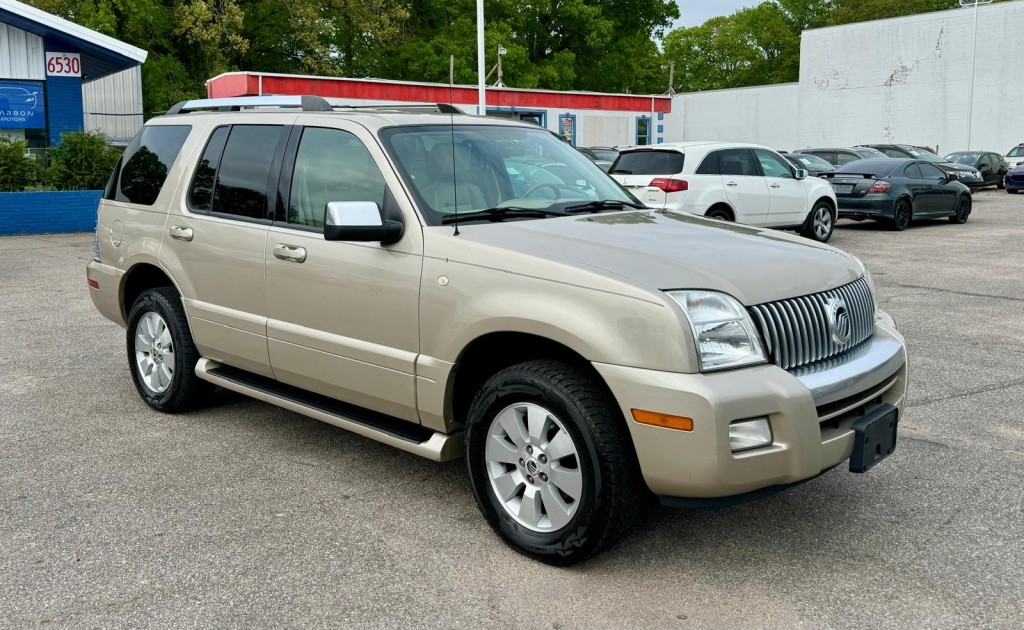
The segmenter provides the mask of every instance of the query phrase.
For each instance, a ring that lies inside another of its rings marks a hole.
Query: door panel
[[[946,216],[952,214],[955,209],[956,201],[956,188],[946,180],[946,173],[934,165],[927,163],[918,163],[924,180],[928,182],[927,203],[926,212],[928,216]]]
[[[803,182],[794,178],[793,167],[783,158],[765,149],[753,149],[765,177],[769,194],[769,212],[765,226],[778,226],[799,225],[805,221],[807,209],[807,193]]]
[[[325,205],[331,201],[372,201],[384,207],[387,181],[376,164],[386,164],[371,138],[359,138],[360,129],[341,120],[330,128],[308,127],[297,133],[288,151],[295,156],[293,168],[289,157],[281,181],[282,217],[270,229],[265,251],[268,298],[268,345],[274,375],[280,381],[406,420],[417,421],[414,374],[418,346],[418,293],[422,263],[422,250],[416,223],[406,219],[406,235],[400,243],[385,247],[378,243],[333,242],[324,240],[322,229]],[[304,249],[304,256],[276,257],[283,248],[290,252]]]
[[[749,149],[727,149],[720,152],[722,180],[725,187],[726,195],[736,214],[736,222],[763,227],[768,219],[769,199],[768,186],[765,178],[761,176],[753,154]]]

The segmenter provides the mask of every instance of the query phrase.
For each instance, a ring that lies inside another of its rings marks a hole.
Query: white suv
[[[821,178],[807,178],[807,172],[796,168],[775,151],[763,146],[735,143],[687,142],[635,148],[622,151],[610,170],[613,177],[649,206],[690,213],[757,226],[798,230],[804,235],[820,242],[826,242],[831,238],[836,216],[837,201],[831,186]]]

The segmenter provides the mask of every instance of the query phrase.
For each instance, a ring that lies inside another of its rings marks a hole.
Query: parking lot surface
[[[463,463],[436,464],[290,412],[224,392],[208,410],[176,416],[154,413],[137,397],[128,374],[123,331],[94,312],[83,271],[92,249],[92,235],[0,238],[0,612],[3,627],[157,627],[578,628],[1020,628],[1024,609],[1024,198],[987,190],[975,196],[975,212],[965,226],[936,220],[897,234],[872,223],[840,222],[831,243],[863,258],[874,272],[881,307],[893,314],[910,347],[911,391],[895,455],[864,476],[840,467],[807,484],[759,502],[717,511],[649,510],[622,543],[594,560],[566,570],[548,567],[518,555],[493,535],[475,508]]]

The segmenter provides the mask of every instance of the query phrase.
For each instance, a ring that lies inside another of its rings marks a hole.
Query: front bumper
[[[1006,189],[1013,190],[1024,190],[1024,176],[1018,175],[1014,179],[1009,176],[1004,178],[1004,185]]]
[[[902,411],[906,396],[908,373],[905,343],[889,316],[879,311],[873,337],[851,352],[790,373],[772,364],[711,374],[679,374],[603,364],[594,364],[616,398],[629,425],[631,436],[647,486],[669,504],[676,498],[711,499],[765,494],[812,478],[850,458],[854,440],[853,424],[865,410],[887,402]],[[730,452],[729,425],[732,421],[765,416],[770,418],[774,439],[770,446],[738,453]],[[640,409],[693,418],[694,429],[688,432],[635,423],[630,410]]]
[[[88,263],[86,269],[87,280],[90,288],[90,296],[97,310],[105,317],[125,328],[126,324],[124,310],[121,303],[121,285],[125,272],[120,269],[93,260]]]

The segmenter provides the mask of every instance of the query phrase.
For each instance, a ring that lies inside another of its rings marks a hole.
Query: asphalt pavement
[[[624,629],[629,628],[1021,628],[1024,613],[1024,197],[987,190],[976,195],[975,211],[965,226],[937,220],[896,233],[871,223],[839,222],[832,244],[863,257],[875,275],[881,307],[893,314],[910,347],[911,391],[895,455],[864,476],[840,467],[809,483],[759,502],[717,511],[649,510],[622,543],[591,562],[567,569],[551,568],[520,556],[502,544],[477,513],[462,463],[437,464],[293,413],[224,392],[210,409],[182,415],[161,415],[141,403],[129,379],[123,331],[93,310],[83,270],[92,248],[92,234],[0,238],[0,627],[255,628],[267,627]]]

